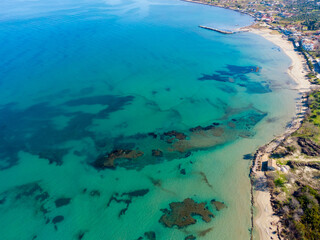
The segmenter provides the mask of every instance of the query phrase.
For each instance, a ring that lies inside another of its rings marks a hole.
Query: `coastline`
[[[258,29],[250,27],[241,28],[247,30],[252,33],[256,34],[262,37],[276,45],[290,58],[292,62],[290,66],[287,71],[290,76],[297,84],[295,89],[301,92],[307,92],[311,89],[311,85],[306,76],[307,70],[306,61],[302,54],[295,50],[292,43],[287,40],[283,38],[283,35],[277,32],[273,34],[272,30],[266,28],[262,28]]]
[[[276,216],[271,204],[272,199],[272,195],[268,186],[267,179],[264,172],[261,169],[262,162],[267,161],[270,153],[282,142],[293,133],[300,128],[308,107],[305,106],[307,94],[311,91],[312,88],[310,83],[306,76],[308,72],[308,68],[306,60],[300,52],[296,51],[292,43],[286,39],[282,34],[276,31],[273,31],[266,27],[255,28],[253,23],[252,25],[240,28],[241,31],[251,32],[260,36],[271,42],[280,48],[291,60],[291,64],[287,70],[288,75],[295,81],[296,85],[294,89],[300,92],[301,96],[296,103],[296,116],[290,123],[285,132],[268,143],[259,148],[256,152],[254,157],[250,171],[251,191],[251,240],[254,239],[254,229],[258,235],[260,240],[271,239],[281,239],[280,234],[280,218]],[[203,2],[196,0],[181,0],[187,2],[201,4],[222,8],[239,12],[243,14],[251,15],[239,10]]]
[[[254,158],[250,175],[252,186],[252,198],[252,203],[257,212],[256,216],[252,216],[253,222],[253,229],[256,229],[258,235],[260,240],[269,239],[280,239],[280,230],[279,217],[275,215],[271,204],[272,196],[267,183],[267,179],[263,171],[260,170],[263,161],[264,162],[268,160],[268,155],[282,142],[295,131],[299,129],[307,111],[307,107],[305,105],[306,97],[307,93],[311,91],[311,85],[306,76],[307,72],[307,67],[305,58],[295,50],[292,43],[283,38],[282,34],[277,32],[273,34],[272,30],[265,28],[256,29],[251,27],[248,27],[249,32],[259,35],[276,45],[291,59],[291,64],[288,69],[287,72],[291,78],[295,81],[297,85],[294,89],[301,93],[301,97],[296,104],[296,116],[292,121],[284,133],[258,149]]]

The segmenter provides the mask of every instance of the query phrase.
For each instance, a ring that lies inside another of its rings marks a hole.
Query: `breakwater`
[[[199,25],[199,27],[205,29],[209,30],[214,31],[225,34],[233,34],[236,32],[231,31],[227,31],[214,28],[205,26]]]

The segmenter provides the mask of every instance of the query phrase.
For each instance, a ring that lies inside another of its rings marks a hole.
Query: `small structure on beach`
[[[273,159],[268,159],[267,166],[268,171],[275,171],[277,169],[277,165],[275,160]]]

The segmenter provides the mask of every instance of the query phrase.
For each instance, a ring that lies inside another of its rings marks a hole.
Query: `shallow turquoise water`
[[[250,224],[250,186],[248,176],[250,163],[249,156],[259,146],[281,132],[294,113],[294,100],[298,95],[292,89],[294,84],[285,72],[291,62],[277,47],[258,36],[248,33],[224,35],[198,28],[198,24],[230,29],[251,24],[252,18],[228,10],[173,0],[159,1],[72,1],[5,1],[0,2],[0,156],[0,230],[1,239],[134,239],[147,239],[145,232],[153,231],[157,239],[182,239],[191,234],[200,239],[248,239]],[[181,228],[167,228],[159,220],[171,202],[180,202],[187,198],[206,203],[215,216],[208,224],[196,215],[196,224]],[[115,167],[100,169],[95,163],[98,158],[118,149],[141,151],[143,156],[133,159],[115,159]],[[228,207],[218,212],[209,202],[213,199],[224,202]],[[174,130],[184,135],[187,139],[177,139],[164,134]],[[152,156],[152,150],[162,150],[163,156]],[[63,206],[58,206],[55,200],[69,199]]]

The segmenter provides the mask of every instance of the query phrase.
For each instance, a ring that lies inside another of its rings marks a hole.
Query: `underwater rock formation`
[[[61,215],[60,215],[58,216],[57,216],[52,219],[52,223],[55,224],[63,221],[64,219],[65,218]]]
[[[217,201],[215,199],[211,200],[212,207],[213,205],[215,207],[217,211],[219,211],[227,207],[223,202]]]
[[[201,203],[197,203],[193,200],[191,198],[187,198],[182,202],[173,202],[169,204],[171,210],[165,209],[163,210],[164,214],[160,219],[160,222],[164,224],[165,226],[170,228],[176,225],[180,228],[188,226],[196,223],[196,219],[193,218],[193,216],[197,215],[201,216],[203,221],[208,222],[210,222],[213,217],[214,217],[213,213],[209,211],[207,207],[205,202]]]
[[[148,240],[156,240],[156,235],[154,231],[148,231],[150,232],[145,232],[144,235]]]
[[[69,204],[71,200],[71,198],[60,198],[56,200],[55,199],[55,204],[57,208],[64,206]]]
[[[163,156],[163,152],[161,150],[157,149],[153,149],[152,152],[152,156],[158,157],[162,157]]]
[[[196,240],[196,237],[192,235],[189,235],[185,237],[185,240]]]
[[[167,137],[166,140],[168,143],[172,143],[175,140],[184,140],[188,137],[185,134],[174,130],[171,131],[163,133],[163,136]]]
[[[57,166],[61,166],[63,163],[63,157],[68,153],[68,149],[42,149],[38,154],[39,158],[43,159],[47,159],[49,162],[49,164],[55,163]]]
[[[145,196],[149,191],[149,189],[139,189],[141,190],[137,190],[129,192],[122,193],[121,195],[118,193],[114,193],[110,198],[107,204],[107,206],[108,208],[113,201],[114,201],[117,203],[125,203],[126,205],[126,207],[119,212],[118,216],[120,217],[120,216],[125,214],[133,200],[133,198]]]
[[[113,145],[109,148],[114,150],[105,152],[107,144],[100,144],[96,147],[101,153],[94,163],[88,159],[91,165],[98,169],[115,169],[119,167],[130,169],[140,170],[148,165],[159,164],[165,161],[170,161],[176,159],[187,158],[195,151],[203,150],[227,143],[240,137],[245,138],[251,137],[255,134],[254,127],[258,122],[266,116],[267,114],[249,105],[248,107],[236,109],[229,109],[223,117],[217,122],[212,122],[207,125],[200,125],[182,130],[172,130],[161,132],[138,133],[130,136],[122,136],[113,140],[108,144]],[[108,142],[108,138],[97,141],[103,143]],[[185,175],[184,170],[180,174]]]
[[[144,153],[142,151],[134,150],[129,150],[119,149],[111,152],[105,156],[101,156],[95,161],[93,165],[97,168],[116,168],[115,161],[115,160],[120,159],[135,159],[140,157],[143,156]]]

